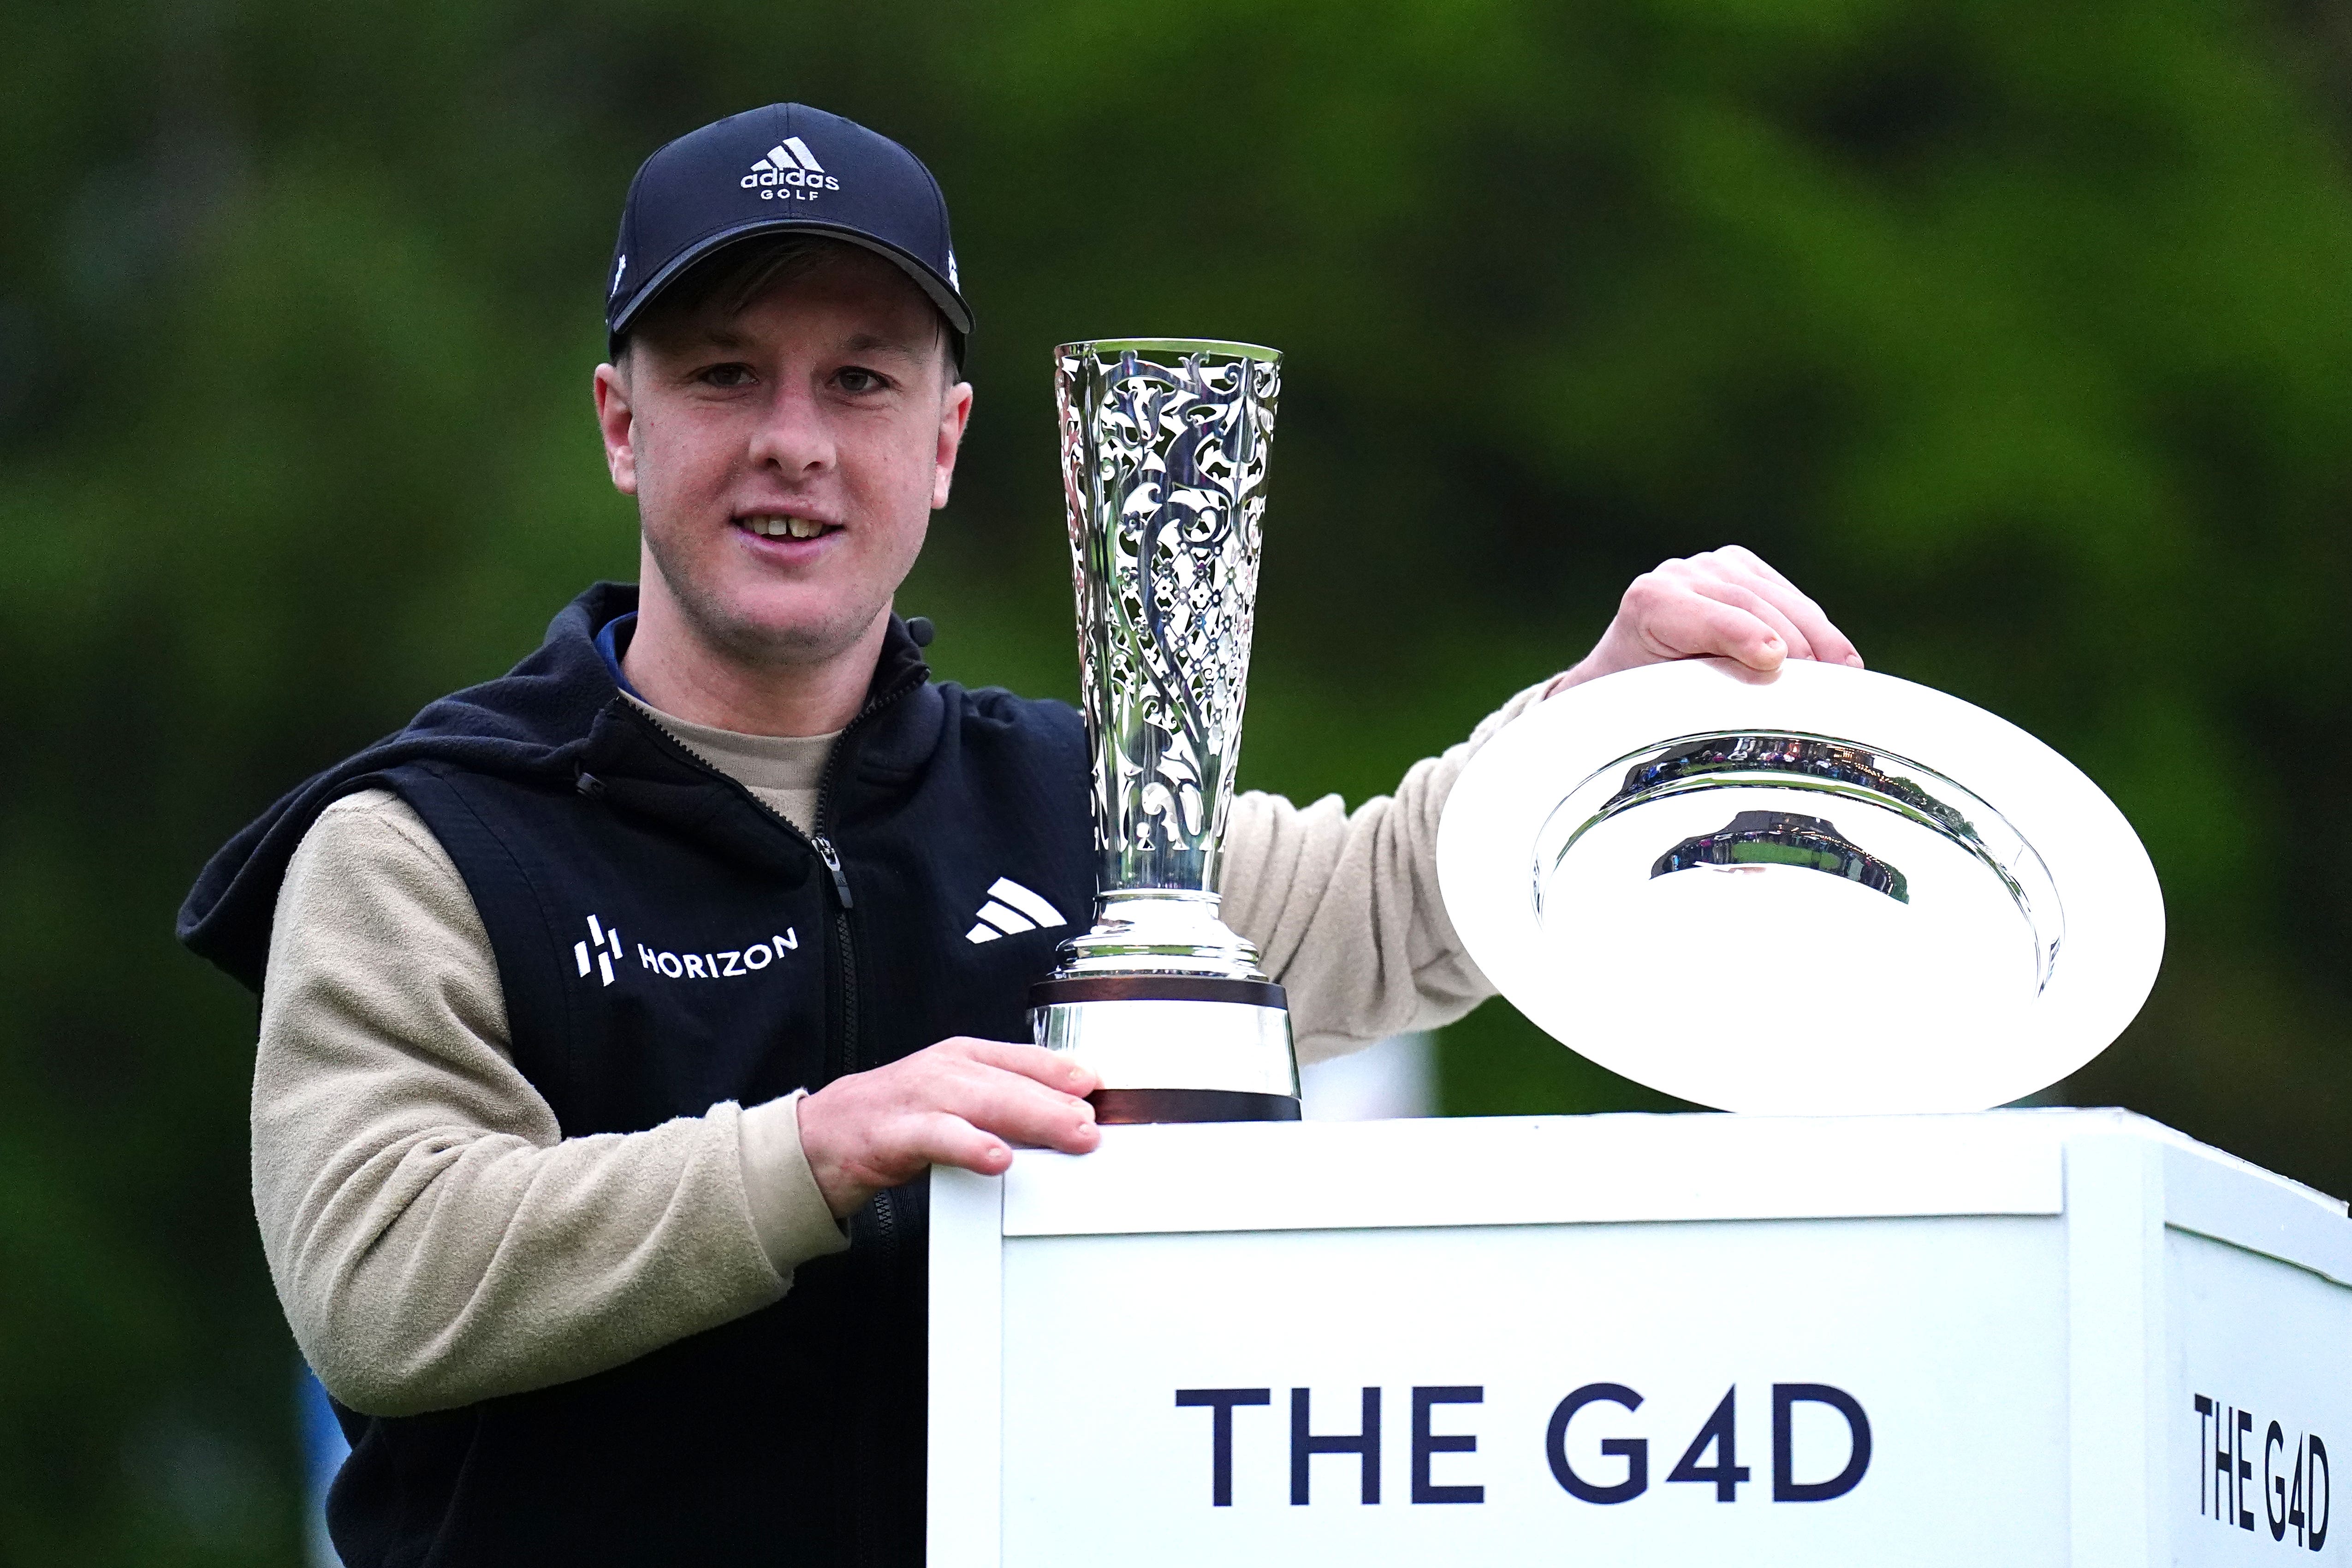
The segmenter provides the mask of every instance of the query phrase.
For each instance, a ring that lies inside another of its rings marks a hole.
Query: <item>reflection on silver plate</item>
[[[1507,997],[1554,1037],[1624,1076],[1694,1101],[1732,1110],[1791,1113],[1971,1110],[2011,1101],[2060,1080],[2105,1047],[2136,1015],[2153,982],[2164,943],[2161,897],[2144,849],[2121,815],[2089,779],[2032,735],[1956,698],[1886,676],[1799,661],[1767,678],[1719,659],[1652,666],[1588,683],[1540,704],[1490,740],[1465,769],[1447,803],[1437,851],[1447,909],[1471,955]]]

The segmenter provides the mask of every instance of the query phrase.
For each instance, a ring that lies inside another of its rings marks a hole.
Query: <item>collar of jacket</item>
[[[341,795],[379,784],[390,770],[415,763],[438,763],[560,789],[574,788],[584,773],[622,792],[616,805],[654,814],[688,831],[721,818],[720,801],[735,793],[661,735],[656,725],[621,696],[593,641],[604,624],[637,607],[635,585],[599,582],[556,615],[541,647],[503,677],[437,700],[395,734],[300,784],[232,838],[209,860],[179,911],[176,930],[182,942],[255,991],[260,990],[278,887],[295,848],[320,811]],[[945,704],[903,622],[892,616],[865,709],[828,764],[828,826],[880,808],[919,773],[937,744]],[[766,833],[763,855],[789,840]],[[719,836],[733,848],[740,834],[721,828]]]

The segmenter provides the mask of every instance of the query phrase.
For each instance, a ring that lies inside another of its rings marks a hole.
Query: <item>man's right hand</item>
[[[1034,1046],[955,1037],[874,1070],[844,1077],[798,1102],[798,1123],[803,1151],[832,1214],[845,1219],[882,1188],[898,1185],[936,1163],[995,1175],[1010,1167],[1013,1142],[1084,1154],[1100,1142],[1092,1106],[1084,1099],[1099,1086],[1094,1075],[1069,1059]]]

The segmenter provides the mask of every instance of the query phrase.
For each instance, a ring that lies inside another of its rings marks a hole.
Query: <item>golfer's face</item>
[[[635,489],[652,561],[690,619],[720,645],[757,659],[823,658],[853,643],[885,608],[922,546],[931,509],[944,503],[970,389],[949,386],[936,312],[903,273],[877,258],[850,251],[816,272],[779,286],[740,314],[676,321],[635,343],[627,387]]]

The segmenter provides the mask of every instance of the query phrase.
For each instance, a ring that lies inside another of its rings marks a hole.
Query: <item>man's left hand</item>
[[[1750,550],[1730,545],[1685,559],[1670,560],[1636,578],[1623,595],[1618,612],[1594,649],[1579,664],[1556,679],[1547,696],[1601,676],[1656,662],[1710,656],[1731,658],[1759,672],[1770,673],[1790,657],[1862,668],[1863,658],[1815,602]]]

